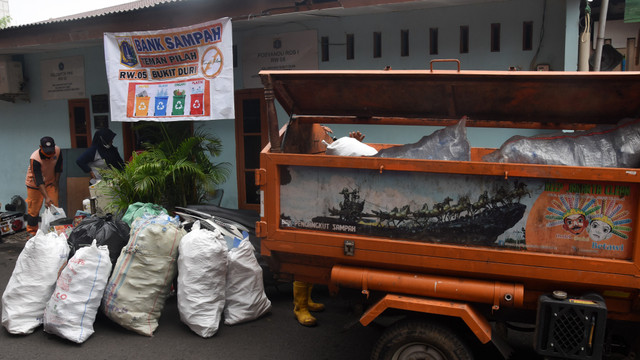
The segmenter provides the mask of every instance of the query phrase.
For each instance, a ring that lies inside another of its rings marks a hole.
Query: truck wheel
[[[412,360],[416,359],[435,360],[473,360],[473,355],[466,344],[452,331],[448,328],[439,324],[425,321],[415,320],[406,320],[395,324],[385,331],[375,345],[371,356],[371,360]]]

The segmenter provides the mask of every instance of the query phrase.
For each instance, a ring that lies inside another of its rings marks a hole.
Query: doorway
[[[235,112],[236,158],[238,201],[238,208],[259,211],[260,203],[259,187],[255,185],[255,170],[260,167],[260,152],[268,142],[268,135],[266,115],[266,104],[264,98],[264,88],[239,90],[235,92]]]
[[[89,187],[89,177],[75,164],[75,160],[92,144],[92,135],[90,111],[90,103],[89,99],[72,99],[68,101],[69,125],[71,148],[67,149],[61,149],[63,164],[63,172],[60,178],[59,189],[59,205],[71,216],[79,210],[83,209],[82,201],[90,196]]]
[[[68,101],[71,147],[74,148],[86,148],[91,146],[92,138],[91,130],[90,111],[89,99],[73,99]]]
[[[151,121],[140,121],[135,123],[125,122],[122,123],[123,128],[124,160],[129,162],[134,153],[139,153],[146,150],[145,144],[156,144],[164,141],[162,127],[166,128],[172,139],[183,139],[194,135],[194,126],[193,121],[181,121],[160,123]]]

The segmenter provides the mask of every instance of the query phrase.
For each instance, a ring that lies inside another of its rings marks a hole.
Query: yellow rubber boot
[[[313,286],[312,284],[309,284],[308,289],[308,297],[307,302],[309,311],[314,312],[319,312],[324,310],[325,308],[324,304],[312,302],[314,301],[311,298],[311,294]]]
[[[307,283],[298,281],[293,281],[294,313],[299,323],[304,326],[316,326],[316,319],[309,313],[308,300],[309,288],[311,285]]]

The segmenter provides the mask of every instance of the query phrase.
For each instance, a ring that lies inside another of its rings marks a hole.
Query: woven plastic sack
[[[179,313],[181,321],[189,326],[192,331],[204,338],[213,336],[218,330],[225,304],[225,296],[227,269],[227,243],[219,230],[211,231],[204,229],[200,229],[200,222],[196,221],[189,232],[182,239],[179,246],[177,300]]]
[[[224,323],[228,326],[253,320],[258,318],[271,310],[271,303],[264,291],[264,285],[263,281],[262,270],[254,254],[254,249],[249,240],[249,235],[245,232],[244,237],[237,246],[229,250],[228,257],[228,263],[226,297],[226,301],[224,311]]]
[[[43,317],[46,305],[55,288],[58,275],[68,259],[69,247],[65,236],[53,232],[45,234],[42,230],[38,230],[35,236],[27,241],[16,262],[15,267],[2,297],[2,323],[8,332],[14,334],[30,334],[43,323]]]
[[[138,202],[130,204],[122,218],[122,219],[127,225],[132,226],[133,222],[138,218],[142,217],[146,215],[154,216],[164,214],[168,215],[168,211],[159,205],[151,203],[145,203]]]
[[[130,239],[118,258],[105,290],[102,303],[103,312],[112,320],[123,327],[143,335],[152,336],[158,325],[159,318],[177,271],[177,262],[179,242],[186,233],[181,227],[177,218],[172,218],[167,215],[147,216],[135,220],[132,226]]]
[[[95,239],[90,246],[80,248],[68,262],[58,278],[55,290],[46,305],[44,316],[44,330],[48,332],[77,343],[84,343],[94,332],[93,326],[106,284],[108,280],[112,265],[109,256],[109,251],[106,245],[97,246]]]

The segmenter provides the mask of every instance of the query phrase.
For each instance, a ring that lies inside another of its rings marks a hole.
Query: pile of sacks
[[[75,227],[68,238],[64,234],[39,232],[28,240],[18,258],[13,272],[2,297],[2,324],[9,333],[27,335],[43,324],[45,331],[77,343],[83,343],[94,333],[93,326],[98,311],[102,311],[108,318],[125,328],[147,336],[152,336],[157,327],[162,310],[177,277],[178,308],[181,320],[200,336],[209,337],[215,334],[223,317],[225,324],[231,325],[256,319],[271,310],[271,304],[264,291],[261,268],[256,259],[247,232],[229,242],[220,232],[201,229],[197,222],[187,234],[177,218],[169,216],[164,209],[152,204],[133,204],[121,220],[115,220],[110,217],[88,217]]]
[[[486,162],[601,167],[640,168],[640,119],[621,119],[616,125],[604,125],[588,130],[569,133],[561,132],[531,136],[513,136],[503,143],[500,148],[482,157],[482,161]],[[323,142],[326,146],[326,155],[353,156],[438,160],[470,161],[470,148],[466,132],[466,117],[462,117],[457,123],[435,131],[431,134],[423,137],[416,143],[395,146],[379,150],[350,137],[343,137],[331,143]]]

